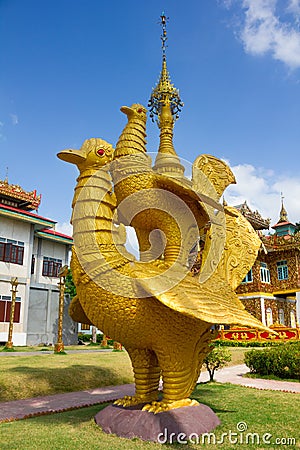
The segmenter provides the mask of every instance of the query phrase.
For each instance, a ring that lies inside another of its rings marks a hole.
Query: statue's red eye
[[[97,149],[97,153],[99,156],[103,156],[105,154],[105,150],[103,149],[99,149],[98,151]]]
[[[142,107],[141,109],[140,107],[137,111],[138,113],[142,113],[143,111]]]

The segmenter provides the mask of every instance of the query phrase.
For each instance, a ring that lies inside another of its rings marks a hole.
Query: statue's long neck
[[[72,219],[74,244],[79,261],[87,273],[93,273],[94,269],[99,268],[108,262],[113,268],[121,267],[128,263],[128,259],[123,256],[119,250],[124,247],[118,228],[113,225],[113,220],[114,210],[116,206],[115,196],[112,190],[111,178],[107,171],[103,169],[87,169],[80,174],[78,178],[72,205],[73,209]]]
[[[114,159],[121,156],[125,156],[134,154],[139,153],[144,153],[146,150],[146,122],[138,118],[134,117],[129,120],[122,133],[118,141],[114,154]]]

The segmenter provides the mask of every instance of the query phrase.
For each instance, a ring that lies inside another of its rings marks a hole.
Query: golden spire
[[[280,213],[280,218],[278,223],[287,222],[288,222],[288,217],[286,209],[284,207],[283,200],[284,198],[282,192],[281,194],[281,199],[282,205]]]
[[[154,116],[157,116],[156,121],[160,130],[160,143],[157,157],[155,163],[154,170],[176,176],[183,176],[184,169],[180,162],[173,145],[173,132],[174,124],[183,105],[179,95],[179,91],[175,88],[171,81],[169,73],[167,69],[166,54],[166,43],[167,39],[166,24],[168,19],[163,12],[160,17],[161,21],[162,31],[161,39],[162,43],[162,68],[159,80],[156,86],[152,91],[148,106],[150,110],[150,116],[154,122]]]

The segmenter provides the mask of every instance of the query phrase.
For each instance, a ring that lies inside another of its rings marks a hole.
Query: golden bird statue
[[[199,376],[203,360],[210,350],[209,344],[213,338],[212,326],[218,324],[247,326],[270,331],[264,325],[248,312],[234,292],[254,263],[261,244],[257,235],[249,223],[237,210],[219,202],[226,187],[235,181],[233,173],[224,162],[210,155],[200,155],[193,164],[191,180],[185,177],[183,167],[173,145],[173,126],[182,105],[177,89],[171,83],[166,64],[165,51],[166,32],[162,34],[163,62],[159,82],[152,92],[149,103],[150,117],[156,115],[160,133],[159,149],[153,168],[151,159],[146,150],[146,108],[138,103],[120,109],[127,117],[127,122],[114,149],[112,145],[99,138],[86,139],[80,150],[67,149],[57,153],[60,159],[76,165],[79,170],[74,196],[72,218],[74,243],[71,262],[71,268],[77,292],[70,305],[69,313],[74,320],[93,325],[125,347],[132,363],[136,394],[116,400],[116,404],[125,407],[140,405],[147,411],[157,413],[177,408],[198,405],[190,397]],[[209,229],[206,236],[199,276],[194,276],[191,270],[191,252],[205,229]],[[140,259],[136,260],[126,249],[126,225],[135,229],[139,245]],[[165,28],[165,15],[161,20]],[[162,379],[162,391],[158,390]]]
[[[116,403],[125,407],[144,403],[143,409],[155,413],[198,403],[189,397],[197,381],[204,358],[209,351],[209,344],[212,338],[211,328],[213,324],[237,324],[266,329],[259,321],[247,312],[233,290],[254,263],[260,243],[258,237],[245,218],[237,211],[227,207],[223,214],[225,218],[224,247],[220,257],[212,248],[213,234],[207,239],[204,260],[209,260],[210,273],[203,282],[193,276],[186,261],[180,255],[175,262],[171,259],[165,263],[163,259],[146,262],[137,261],[125,249],[126,233],[124,226],[119,223],[117,199],[109,170],[115,168],[109,165],[114,158],[114,148],[101,138],[86,139],[80,150],[66,149],[57,154],[60,159],[77,165],[79,172],[74,196],[72,217],[74,243],[71,266],[77,293],[70,306],[70,315],[74,320],[95,325],[107,335],[124,345],[132,362],[135,382],[135,395],[119,399]],[[184,197],[193,191],[192,201],[196,202],[197,196],[193,190],[202,174],[210,187],[217,181],[216,173],[221,171],[220,178],[230,170],[223,162],[206,155],[196,162],[193,186],[187,187],[176,179],[169,180],[173,190]],[[170,223],[177,227],[173,236],[177,237],[177,229],[185,229],[187,204],[182,200],[183,215],[176,222],[171,218]],[[130,168],[126,186],[126,177],[122,182],[130,197],[132,190],[132,172]],[[142,203],[147,203],[149,188],[141,188],[132,195],[141,193]],[[151,170],[148,177],[162,180],[164,176]],[[170,207],[168,195],[175,196],[173,192],[166,191],[166,208]],[[163,383],[162,399],[159,401],[159,384],[161,378]],[[162,208],[163,196],[158,198],[157,209]],[[242,254],[243,265],[237,263]],[[221,226],[217,223],[216,235]],[[198,200],[199,211],[202,201]],[[165,184],[169,178],[165,175]],[[123,132],[119,140],[124,138]]]

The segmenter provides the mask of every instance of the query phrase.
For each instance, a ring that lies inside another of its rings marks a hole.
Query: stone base
[[[143,405],[127,408],[114,405],[110,405],[95,415],[95,422],[107,433],[112,433],[122,437],[131,439],[137,437],[143,440],[161,443],[185,443],[192,442],[196,443],[197,439],[201,434],[210,432],[220,424],[220,420],[212,410],[206,405],[200,404],[199,405],[174,409],[156,414],[141,410]]]

